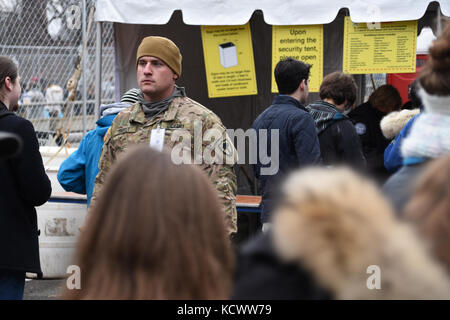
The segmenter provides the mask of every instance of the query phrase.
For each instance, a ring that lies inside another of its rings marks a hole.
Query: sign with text
[[[249,24],[241,26],[202,26],[201,30],[204,56],[208,91],[209,98],[248,95],[257,95],[257,89],[252,42]]]
[[[323,25],[312,25],[308,26],[272,26],[272,92],[276,93],[278,91],[274,75],[274,70],[276,65],[279,61],[289,57],[299,60],[311,65],[309,81],[309,91],[314,92],[318,92],[323,76]]]
[[[345,17],[344,30],[343,63],[343,72],[354,74],[377,73],[413,73],[416,69],[416,51],[417,29],[417,21],[387,22],[377,24],[381,27],[368,28],[367,23],[353,23],[349,17]]]

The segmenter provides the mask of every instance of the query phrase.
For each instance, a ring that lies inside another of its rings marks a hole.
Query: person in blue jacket
[[[133,88],[126,92],[119,103],[100,106],[100,112],[101,118],[96,122],[97,126],[96,129],[89,131],[80,143],[79,148],[68,157],[61,165],[58,171],[57,178],[64,190],[81,194],[87,194],[87,205],[89,206],[94,187],[94,180],[99,171],[98,164],[104,142],[103,138],[118,113],[137,102],[140,89]]]
[[[409,134],[412,126],[415,121],[419,116],[419,113],[411,118],[401,130],[395,138],[386,148],[384,152],[384,164],[389,173],[393,174],[399,170],[403,165],[403,157],[401,153],[401,145],[403,141]],[[410,99],[411,105],[411,110],[419,109],[421,113],[423,106],[421,99],[417,93],[417,79],[409,85],[408,95]]]
[[[403,164],[403,158],[401,154],[401,145],[404,139],[408,136],[412,126],[415,121],[421,114],[416,114],[418,115],[413,116],[402,129],[392,142],[386,147],[384,154],[384,164],[389,173],[393,173],[397,172],[401,168]]]

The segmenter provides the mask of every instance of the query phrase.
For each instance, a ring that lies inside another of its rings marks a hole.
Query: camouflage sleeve
[[[113,129],[113,127],[110,127],[107,132],[104,138],[104,143],[101,154],[98,164],[99,168],[99,171],[95,179],[94,189],[89,208],[89,211],[91,211],[95,204],[96,200],[97,200],[102,188],[105,181],[105,177],[107,173],[111,167],[113,163],[115,158],[115,154],[112,140],[111,139],[111,132]]]
[[[212,181],[218,193],[220,201],[222,205],[223,210],[225,214],[225,221],[227,230],[229,234],[236,233],[237,231],[237,218],[236,199],[237,185],[236,176],[233,167],[228,165],[215,165],[214,171],[218,173],[212,176]]]
[[[215,162],[208,165],[204,165],[204,169],[210,178],[217,191],[225,216],[226,227],[229,235],[237,232],[237,219],[236,200],[237,184],[236,175],[234,171],[234,165],[237,161],[237,152],[233,144],[226,133],[225,128],[218,117],[214,115],[209,115],[205,121],[203,130],[206,137],[208,137],[208,130],[213,137],[215,134],[221,137],[218,139],[212,139],[205,142],[208,144],[203,147],[211,150],[206,149],[206,154],[210,151],[215,157]]]

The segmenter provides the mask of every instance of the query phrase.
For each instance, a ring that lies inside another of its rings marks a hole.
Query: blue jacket
[[[275,201],[279,188],[279,184],[285,176],[293,170],[300,167],[317,164],[321,163],[320,147],[314,120],[304,107],[299,101],[287,95],[278,95],[274,100],[271,106],[261,113],[253,123],[252,128],[256,130],[257,142],[257,163],[253,165],[254,173],[260,184],[262,196],[262,212],[261,219],[262,223],[269,222],[271,212],[275,206]],[[279,139],[274,141],[276,145],[272,146],[272,129],[279,130]],[[264,173],[261,169],[268,170],[271,166],[278,170],[276,172]],[[262,144],[262,151],[260,144],[261,137],[266,138],[267,146],[265,151],[266,144]],[[267,163],[261,156],[271,157],[271,161]],[[266,134],[259,130],[268,129]],[[275,153],[272,157],[271,152],[273,147]],[[280,154],[276,157],[277,149]]]
[[[67,191],[83,194],[87,194],[87,203],[89,204],[93,191],[95,178],[98,173],[98,163],[101,153],[104,141],[103,140],[104,136],[112,123],[117,114],[118,113],[104,116],[96,122],[97,125],[96,129],[89,131],[80,143],[79,148],[68,157],[60,166],[57,176],[59,182],[63,188]]]
[[[416,119],[420,114],[418,114],[411,118],[406,124],[395,138],[387,147],[384,152],[384,164],[386,168],[390,173],[394,173],[402,167],[403,163],[403,158],[401,152],[401,144],[404,138],[408,136],[410,131],[413,124]]]

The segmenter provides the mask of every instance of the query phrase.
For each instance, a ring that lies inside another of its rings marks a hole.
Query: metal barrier
[[[53,139],[58,128],[60,128],[63,123],[63,112],[69,112],[69,110],[55,109],[55,107],[59,107],[64,104],[60,102],[55,103],[32,103],[20,106],[17,114],[31,121],[35,129],[39,143],[42,146],[60,145],[62,141],[62,138],[55,141]],[[84,130],[88,132],[96,127],[95,102],[94,100],[87,100],[87,111],[85,116],[82,112],[83,101],[77,100],[79,101],[69,102],[68,108],[72,108],[73,115],[72,116],[70,132],[68,141],[72,146],[76,146],[82,138]],[[105,100],[102,102],[106,104],[114,102],[114,100]],[[84,128],[84,122],[86,125]]]
[[[83,31],[86,27],[87,21],[86,17],[91,7],[95,5],[95,0],[50,0],[44,1],[22,0],[20,1],[0,1],[0,54],[10,57],[18,64],[22,87],[21,106],[19,113],[34,123],[36,132],[42,132],[47,133],[53,131],[52,125],[58,121],[38,119],[58,118],[65,100],[67,96],[66,84],[74,71],[75,65],[78,60],[83,42],[87,37],[87,48],[85,58],[85,64],[78,87],[76,101],[74,107],[74,116],[83,118],[83,121],[74,121],[72,131],[85,133],[95,125],[95,116],[98,116],[94,100],[96,85],[94,74],[101,67],[101,103],[113,102],[115,98],[114,66],[115,62],[114,49],[114,36],[112,23],[102,23],[101,30],[96,30],[97,24],[93,23],[88,38]],[[96,65],[96,38],[100,31],[102,36],[102,49],[101,66]]]

